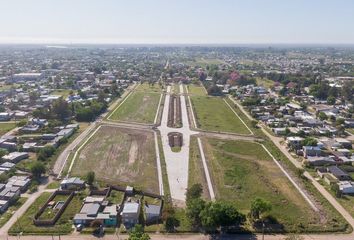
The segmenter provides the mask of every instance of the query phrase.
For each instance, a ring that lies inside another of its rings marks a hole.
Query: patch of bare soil
[[[135,164],[133,163],[136,161],[138,154],[138,144],[136,140],[133,140],[130,147],[129,154],[129,162],[128,160],[129,165]]]

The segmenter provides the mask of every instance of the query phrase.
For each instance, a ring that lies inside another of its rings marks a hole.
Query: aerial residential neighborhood
[[[251,240],[354,240],[354,68],[353,1],[312,0],[308,1],[254,0],[191,0],[166,1],[80,0],[2,0],[0,7],[0,240],[119,240],[180,239],[195,240],[228,239]]]

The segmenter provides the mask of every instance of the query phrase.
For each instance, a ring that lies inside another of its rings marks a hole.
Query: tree
[[[128,240],[149,240],[150,238],[150,236],[146,233],[144,233],[144,231],[143,226],[138,224],[139,225],[135,225],[134,228],[133,227],[131,231],[130,231]]]
[[[199,228],[201,225],[201,221],[200,214],[203,210],[204,209],[206,204],[204,200],[199,197],[197,198],[191,199],[188,201],[187,202],[186,214],[189,219],[191,223],[194,228]]]
[[[35,162],[31,165],[30,170],[34,178],[36,179],[40,178],[42,174],[44,174],[46,170],[44,164],[41,162],[37,161]]]
[[[237,209],[232,204],[218,201],[214,202],[208,202],[200,214],[201,223],[203,228],[208,231],[214,231],[221,226],[225,226],[238,225],[245,221],[245,217],[243,214],[239,213]]]
[[[187,189],[186,196],[186,200],[188,203],[188,201],[193,199],[200,198],[203,191],[202,185],[198,183],[199,184],[194,184],[189,188]]]
[[[64,121],[71,116],[71,112],[69,106],[69,104],[61,97],[53,102],[52,107],[52,111],[56,117],[62,121]]]
[[[38,153],[37,160],[41,161],[45,161],[50,157],[53,155],[56,150],[56,148],[55,147],[50,145],[51,146],[46,146],[40,149]]]
[[[95,172],[91,171],[87,173],[86,180],[89,185],[92,185],[95,180]]]
[[[336,101],[336,98],[332,96],[328,96],[330,97],[327,97],[327,103],[330,105],[334,105]]]
[[[310,137],[306,137],[302,142],[302,145],[307,146],[317,146],[317,140],[314,138]]]
[[[263,199],[259,198],[255,198],[251,204],[251,210],[250,215],[255,219],[260,219],[262,214],[271,210],[272,208],[271,204],[267,201]]]
[[[324,112],[320,112],[318,115],[319,119],[322,121],[327,120],[328,117],[327,116]]]

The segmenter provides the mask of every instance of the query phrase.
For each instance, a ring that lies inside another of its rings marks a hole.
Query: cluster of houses
[[[17,201],[21,193],[25,192],[30,184],[31,183],[31,179],[27,176],[17,176],[15,175],[8,179],[6,183],[2,184],[0,184],[0,213],[2,213],[6,211],[10,205]]]
[[[254,118],[260,121],[272,131],[274,135],[284,137],[289,150],[297,154],[305,165],[318,168],[321,173],[321,177],[325,178],[327,182],[338,184],[340,190],[344,193],[349,193],[352,187],[354,192],[354,185],[350,176],[342,166],[352,166],[354,162],[353,145],[353,136],[342,130],[346,128],[353,128],[354,122],[353,118],[348,118],[349,114],[350,103],[339,103],[335,105],[328,105],[325,101],[321,101],[309,95],[294,95],[287,99],[283,98],[277,94],[277,90],[276,86],[271,89],[266,90],[253,85],[247,85],[249,86],[237,87],[236,96],[241,102],[251,99],[256,100],[256,104],[246,104],[246,107]]]
[[[129,229],[138,224],[143,220],[145,224],[155,224],[160,220],[163,204],[161,197],[156,195],[148,196],[152,194],[146,193],[137,193],[134,188],[128,186],[124,189],[119,187],[112,187],[109,188],[102,191],[91,191],[91,194],[84,199],[80,211],[74,216],[73,221],[74,225],[79,229],[85,226],[91,226],[93,222],[99,222],[102,226],[109,227],[113,227],[122,224],[128,229]],[[64,179],[61,183],[61,189],[66,190],[79,190],[85,188],[85,183],[81,179],[74,177],[68,179]],[[118,191],[122,196],[122,197],[119,203],[115,202],[111,202],[110,197],[113,191]],[[154,199],[154,203],[152,204],[145,200],[146,198]]]

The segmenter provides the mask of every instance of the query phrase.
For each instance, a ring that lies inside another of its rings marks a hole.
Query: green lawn
[[[138,91],[134,91],[126,100],[122,105],[119,105],[119,108],[115,110],[110,118],[112,120],[126,121],[129,122],[148,123],[152,124],[154,121],[160,97],[159,93],[146,92]]]
[[[262,86],[266,88],[270,88],[274,86],[274,82],[273,81],[266,78],[262,78],[258,77],[256,78],[256,82],[258,86]]]
[[[5,213],[0,214],[0,227],[1,227],[7,223],[7,222],[18,209],[24,204],[27,199],[28,198],[22,197],[20,199],[7,209]]]
[[[187,85],[188,90],[189,94],[193,95],[202,96],[206,96],[207,94],[204,87],[202,86],[191,84],[189,85]]]
[[[226,104],[222,98],[218,97],[195,96],[191,96],[191,100],[193,105],[193,108],[197,122],[198,128],[205,130],[225,132],[229,132],[243,134],[251,134],[248,130],[234,113]]]
[[[320,222],[320,216],[311,209],[309,205],[275,164],[259,144],[242,141],[225,141],[213,139],[203,139],[204,147],[210,172],[213,182],[216,198],[232,202],[245,214],[249,213],[251,201],[257,197],[260,197],[272,203],[271,216],[284,226],[284,230],[292,232],[295,231],[305,232],[312,231],[331,231],[345,228],[343,223],[330,214],[325,223]]]
[[[149,84],[146,82],[143,83],[138,85],[136,89],[134,90],[137,91],[148,92],[152,92],[161,93],[163,89],[161,85],[160,87],[160,84],[156,83],[152,84]]]
[[[35,201],[10,229],[8,234],[14,235],[21,232],[25,235],[32,235],[30,234],[43,235],[60,234],[62,235],[71,233],[73,231],[72,226],[72,219],[76,213],[78,213],[80,210],[84,196],[80,195],[76,195],[72,200],[61,216],[57,222],[54,226],[46,227],[38,227],[34,225],[32,220],[34,216],[40,207],[45,203],[52,193],[45,192],[38,197]]]
[[[346,129],[346,130],[352,134],[354,134],[354,128],[350,128]]]
[[[56,214],[59,210],[60,209],[55,209],[49,208],[47,207],[43,213],[39,216],[39,219],[44,220],[51,220]],[[65,202],[69,197],[69,195],[56,195],[54,199],[52,200],[56,202],[61,201]]]
[[[191,137],[190,143],[189,164],[189,172],[188,183],[188,187],[190,187],[194,184],[201,184],[203,187],[203,198],[209,201],[210,197],[210,196],[206,179],[202,162],[198,145],[197,138],[195,137]]]
[[[0,136],[1,136],[8,132],[16,127],[16,124],[13,122],[0,122]]]
[[[153,133],[148,131],[134,130],[108,126],[102,126],[96,133],[80,151],[76,158],[70,175],[75,176],[85,177],[89,171],[95,171],[96,179],[106,183],[122,185],[129,185],[152,192],[158,193],[159,188],[157,178],[157,172],[154,137]]]
[[[71,92],[74,94],[75,94],[75,91],[74,91],[70,89],[57,89],[55,90],[50,94],[55,95],[59,95],[63,97],[65,99],[69,96]]]
[[[124,196],[124,192],[112,190],[109,197],[108,196],[108,201],[113,204],[121,204],[123,200]]]

